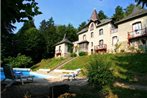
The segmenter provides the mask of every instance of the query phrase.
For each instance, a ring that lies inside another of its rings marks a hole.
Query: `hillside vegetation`
[[[54,58],[50,59],[42,59],[40,63],[38,63],[30,68],[33,70],[37,70],[42,68],[47,69],[52,69],[56,67],[69,59],[70,58]]]
[[[62,69],[67,69],[71,70],[79,68],[83,69],[82,70],[82,74],[88,77],[89,81],[90,84],[94,84],[93,88],[94,87],[96,87],[96,90],[101,93],[110,97],[108,98],[130,98],[130,96],[133,98],[146,98],[147,94],[147,91],[134,89],[128,89],[116,87],[111,86],[116,82],[131,84],[146,86],[147,86],[147,54],[95,54],[97,55],[85,56],[81,56],[77,57],[73,60],[63,66]],[[39,63],[33,66],[32,69],[36,70],[40,68],[47,68],[51,69],[54,68],[64,62],[69,60],[69,58],[57,58],[59,59],[52,58],[54,59],[49,59],[43,60]],[[83,97],[83,95],[87,96],[87,98],[97,98],[97,95],[91,95],[91,92],[87,93],[87,95],[85,95],[85,91],[81,90],[78,94]],[[83,89],[85,89],[88,87],[86,86],[87,87]]]
[[[122,73],[128,73],[126,74],[136,73],[141,74],[142,72],[142,74],[146,73],[147,75],[147,54],[96,54],[98,55],[84,56],[80,56],[75,58],[75,59],[68,63],[63,66],[62,69],[68,69],[70,70],[79,68],[84,69],[86,69],[90,62],[94,59],[101,60],[102,58],[104,62],[107,61],[111,62],[112,63],[108,65],[110,66],[114,66],[114,71],[115,69],[118,73],[118,71]],[[55,67],[61,63],[66,61],[70,58],[54,58],[50,59],[44,59],[39,63],[33,66],[32,67],[33,70],[36,70],[40,68],[45,68],[50,69]],[[116,74],[120,75],[117,73],[116,73]],[[123,75],[122,76],[123,78]]]

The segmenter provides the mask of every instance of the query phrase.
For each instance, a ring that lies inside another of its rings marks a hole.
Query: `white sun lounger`
[[[67,77],[67,79],[72,81],[72,80],[76,78],[77,75],[78,77],[79,72],[80,74],[81,69],[77,69],[73,71],[70,71],[68,74],[67,71],[66,72],[67,74],[63,74],[62,76],[62,80],[64,77]]]

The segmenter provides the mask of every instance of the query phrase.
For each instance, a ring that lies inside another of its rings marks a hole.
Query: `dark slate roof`
[[[88,31],[88,27],[83,28],[81,31],[80,31],[76,34],[81,34]]]
[[[100,21],[99,25],[98,23],[96,27],[98,27],[106,24],[112,21],[112,19],[104,19],[100,20]]]
[[[91,21],[95,21],[100,20],[97,13],[96,9],[93,10],[95,11],[93,11],[91,16],[90,19]]]
[[[64,44],[62,43],[74,44],[66,38],[66,35],[65,34],[63,39],[61,39],[63,40],[55,44],[55,45]]]
[[[118,24],[119,24],[130,20],[138,17],[147,15],[147,10],[145,9],[140,9],[137,7],[135,7],[130,15],[129,15],[121,20],[115,23]]]
[[[97,23],[96,27],[98,27],[106,24],[112,21],[112,19],[101,19],[103,20],[99,20],[101,21]],[[77,34],[81,34],[87,32],[88,30],[88,23],[87,26],[77,33]]]
[[[91,18],[90,16],[90,21],[86,24],[85,28],[84,28],[76,34],[80,34],[84,33],[88,31],[88,27],[91,22],[93,22],[97,23],[96,27],[98,27],[108,23],[112,21],[112,19],[106,19],[100,20],[95,9],[94,10],[92,13]]]

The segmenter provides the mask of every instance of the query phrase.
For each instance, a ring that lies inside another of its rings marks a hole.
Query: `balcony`
[[[62,51],[60,50],[56,50],[56,56],[60,56],[59,55],[61,56]]]
[[[101,52],[106,52],[107,50],[107,45],[105,44],[101,44],[103,45],[98,45],[94,47],[94,49],[96,53]]]
[[[134,39],[147,36],[147,28],[143,28],[145,29],[136,30],[131,32],[128,32],[128,39],[131,40],[129,39]]]

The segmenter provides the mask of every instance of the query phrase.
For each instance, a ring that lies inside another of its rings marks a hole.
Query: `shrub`
[[[116,53],[119,52],[120,46],[121,48],[122,43],[116,43],[115,45],[115,49],[114,50]]]
[[[24,55],[18,54],[17,57],[9,57],[4,59],[4,61],[7,65],[8,64],[12,65],[12,67],[25,67],[29,64],[32,63],[32,59],[31,58]]]
[[[79,51],[79,56],[83,56],[87,55],[87,52],[85,52],[81,51],[80,53]]]
[[[103,86],[108,85],[112,85],[113,81],[114,81],[114,77],[111,71],[113,70],[109,70],[112,68],[110,68],[111,64],[109,61],[103,58],[99,57],[98,57],[95,59],[91,60],[89,65],[88,68],[88,73],[89,83],[93,85],[94,86],[99,87],[97,88],[102,89]]]
[[[123,49],[121,49],[120,52],[123,53],[126,51]]]
[[[71,57],[76,57],[78,55],[75,53],[71,53]]]

